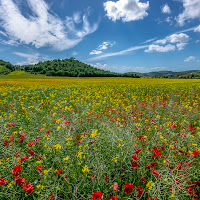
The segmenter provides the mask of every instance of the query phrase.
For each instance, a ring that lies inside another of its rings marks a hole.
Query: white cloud
[[[37,63],[42,60],[47,60],[48,58],[49,57],[42,56],[38,53],[32,54],[28,54],[19,52],[15,52],[12,54],[14,54],[21,57],[28,59],[26,60],[21,62],[17,62],[16,65],[32,65]]]
[[[73,51],[72,54],[72,56],[74,56],[78,55],[78,52],[77,51]]]
[[[175,50],[175,46],[170,44],[169,44],[165,46],[163,46],[152,44],[153,45],[149,45],[148,47],[149,48],[144,51],[147,52],[155,52],[153,51],[159,52],[163,52],[174,51]]]
[[[138,0],[119,0],[115,2],[111,1],[108,1],[104,3],[104,8],[107,13],[108,18],[112,20],[112,21],[121,20],[124,22],[134,21],[136,20],[140,20],[149,15],[148,14],[147,12],[146,12],[149,7],[149,1],[148,1],[145,3],[143,3]]]
[[[115,43],[114,41],[114,43],[108,42],[104,42],[97,48],[100,50],[104,50],[108,49],[108,48],[113,46]]]
[[[172,22],[172,17],[167,17],[165,21],[168,23],[170,23],[170,25],[174,24]]]
[[[148,49],[145,50],[145,52],[154,52],[152,51],[163,52],[173,51],[177,48],[179,50],[183,50],[189,40],[189,36],[186,34],[182,33],[176,34],[176,33],[169,36],[168,36],[163,39],[155,41],[155,44],[149,45]],[[161,46],[161,45],[165,45],[166,46]],[[176,46],[174,45],[176,42]],[[172,44],[169,44],[170,43]]]
[[[93,50],[89,53],[92,55],[96,55],[101,54],[104,52],[97,50]]]
[[[148,47],[148,45],[145,45],[141,46],[135,46],[118,52],[109,53],[102,55],[98,56],[88,59],[88,61],[99,60],[105,58],[114,56],[123,55],[129,52],[138,50],[143,49]]]
[[[180,43],[187,42],[189,41],[189,36],[187,34],[181,33],[179,34],[173,34],[167,37],[167,40],[171,43],[177,43],[182,42]]]
[[[166,44],[167,42],[172,43],[185,43],[189,41],[189,37],[188,35],[183,33],[178,33],[180,34],[173,34],[169,36],[168,36],[165,38],[161,40],[158,40],[154,43],[159,44]]]
[[[1,22],[0,25],[5,31],[8,36],[8,40],[12,40],[23,44],[30,44],[38,48],[46,46],[51,46],[58,50],[62,50],[71,48],[78,44],[85,36],[95,31],[99,25],[95,24],[91,26],[87,18],[89,17],[85,13],[82,18],[82,23],[83,27],[82,30],[76,30],[75,24],[80,22],[80,13],[75,13],[73,17],[67,17],[65,21],[61,20],[56,14],[50,13],[48,4],[43,0],[27,0],[28,6],[32,12],[27,18],[22,14],[19,7],[11,0],[0,0],[0,18]]]
[[[170,6],[169,8],[168,4],[165,4],[161,9],[163,13],[170,14],[171,13]]]
[[[197,60],[196,59],[196,57],[192,56],[190,56],[183,61],[185,62],[189,62]]]
[[[200,18],[200,0],[180,0],[183,4],[184,9],[182,13],[178,15],[178,17],[176,19],[179,25],[182,26],[184,25],[186,20],[195,19],[196,19]]]
[[[200,32],[200,25],[198,26],[194,29],[194,32]]]
[[[108,68],[108,65],[106,64],[96,63],[95,65],[91,65],[96,68],[102,69],[106,70],[104,69]]]
[[[184,49],[184,47],[188,44],[186,43],[179,43],[175,45],[177,46],[175,47],[177,47],[179,51]]]
[[[105,50],[111,47],[115,44],[115,42],[111,43],[112,42],[103,42],[102,44],[98,46],[96,50],[92,50],[90,53],[91,55],[96,54],[97,55],[103,53],[102,49],[103,50]]]
[[[168,68],[166,67],[154,67],[149,69],[152,69],[150,70],[159,71],[168,70]]]
[[[163,45],[167,43],[167,39],[165,38],[166,39],[161,39],[154,42],[157,44],[162,44]]]

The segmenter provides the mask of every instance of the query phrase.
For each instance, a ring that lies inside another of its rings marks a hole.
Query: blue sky
[[[0,0],[0,59],[19,65],[34,64],[40,61],[56,59],[61,59],[73,57],[96,67],[117,72],[144,72],[164,70],[181,71],[195,69],[200,69],[200,0],[93,0]]]

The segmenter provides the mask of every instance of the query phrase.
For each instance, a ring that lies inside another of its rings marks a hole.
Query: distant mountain
[[[188,71],[175,72],[171,71],[159,71],[144,73],[130,72],[127,74],[136,74],[142,77],[149,78],[198,78],[200,74],[200,70],[190,70]]]

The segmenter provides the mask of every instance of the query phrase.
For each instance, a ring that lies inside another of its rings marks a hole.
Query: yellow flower
[[[97,136],[97,131],[99,130],[95,130],[94,132],[93,130],[91,136],[92,134],[92,138],[95,138],[93,137]]]
[[[42,161],[36,161],[37,164],[42,164],[44,162]]]
[[[81,159],[82,157],[83,152],[78,152],[77,155],[77,157]]]
[[[57,150],[61,149],[61,145],[59,144],[57,144],[53,146],[57,149],[55,150]]]
[[[88,167],[89,166],[83,166],[85,167],[81,170],[85,173],[86,172],[89,172],[90,171]]]
[[[149,181],[146,186],[148,187],[149,191],[154,190],[155,190],[154,186],[155,188],[155,183],[151,181]]]
[[[67,161],[69,158],[69,156],[68,156],[64,158],[63,157],[63,161]]]
[[[42,189],[45,187],[42,185],[38,185],[36,186],[39,190],[39,188]]]
[[[112,159],[112,161],[117,162],[117,158],[119,157],[116,157]]]

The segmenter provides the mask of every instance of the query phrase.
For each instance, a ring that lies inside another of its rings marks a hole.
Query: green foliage
[[[74,58],[69,58],[71,59],[60,59],[56,60],[56,59],[51,61],[39,62],[37,64],[33,65],[27,65],[22,67],[25,71],[34,74],[44,74],[47,76],[59,76],[78,77],[132,77],[136,78],[140,77],[132,74],[121,74],[113,72],[107,71],[93,67],[92,66],[79,61]]]
[[[15,70],[15,68],[11,63],[3,61],[4,60],[0,60],[0,74],[3,75],[9,74],[10,72]]]
[[[10,73],[10,70],[5,67],[1,65],[0,66],[0,74],[2,75],[6,75],[6,74]]]

